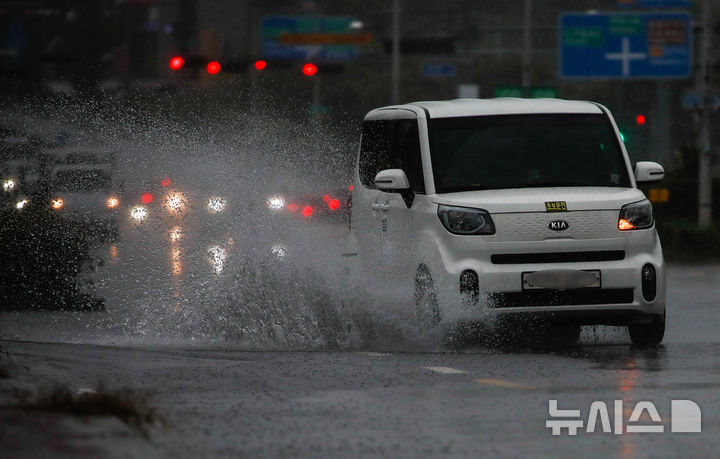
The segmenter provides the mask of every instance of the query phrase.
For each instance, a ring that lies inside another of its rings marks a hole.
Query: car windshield
[[[602,115],[544,115],[511,115],[430,119],[429,124],[430,145],[436,191],[440,193],[489,189],[570,186],[592,186],[629,187],[630,183],[627,170],[619,144],[609,121]]]
[[[74,192],[85,192],[106,191],[110,190],[112,179],[109,171],[98,169],[80,169],[76,170],[63,170],[55,172],[54,187],[55,191]]]

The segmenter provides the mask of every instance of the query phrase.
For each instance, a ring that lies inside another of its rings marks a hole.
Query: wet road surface
[[[584,330],[581,346],[555,353],[519,351],[488,348],[452,352],[394,352],[390,349],[336,352],[247,352],[230,349],[191,349],[192,345],[158,348],[29,342],[16,340],[0,342],[18,365],[26,367],[36,381],[53,380],[74,388],[95,387],[100,380],[110,387],[130,387],[150,395],[150,403],[169,422],[151,427],[148,441],[129,434],[108,435],[92,421],[89,435],[14,445],[18,458],[29,452],[59,452],[58,445],[86,448],[87,455],[187,457],[290,456],[478,456],[482,455],[620,457],[700,455],[716,455],[720,450],[720,334],[716,333],[720,290],[720,271],[717,266],[672,267],[669,272],[669,328],[663,346],[650,349],[633,348],[623,329]],[[595,433],[553,436],[547,425],[549,400],[557,400],[559,409],[578,409],[585,424],[592,401],[605,401],[614,420],[614,400],[623,401],[622,419],[626,425],[637,402],[653,401],[662,420],[659,424],[641,416],[641,424],[663,426],[664,433],[602,433],[599,420]],[[702,408],[702,433],[670,433],[672,399],[691,399]],[[6,433],[20,438],[39,427],[30,420],[18,421],[2,409],[0,419]],[[0,381],[5,394],[14,383],[12,378]],[[52,428],[42,435],[27,438],[52,438]]]

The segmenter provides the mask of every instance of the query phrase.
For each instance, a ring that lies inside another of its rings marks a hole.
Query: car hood
[[[550,187],[546,188],[526,188],[472,191],[442,194],[438,194],[431,196],[434,203],[467,207],[482,208],[492,213],[546,212],[545,202],[562,201],[566,203],[568,211],[594,210],[619,210],[623,205],[645,199],[643,192],[635,188],[605,187]]]

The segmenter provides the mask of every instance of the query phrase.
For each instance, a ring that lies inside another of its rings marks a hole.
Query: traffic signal
[[[178,56],[173,56],[175,57],[172,57],[169,63],[169,65],[170,69],[174,70],[178,70],[183,67],[184,63],[184,59],[182,57]]]
[[[256,62],[255,60],[254,67],[255,69],[261,71],[267,68],[267,62],[264,60],[257,60]]]
[[[317,72],[317,67],[315,64],[311,63],[307,63],[303,66],[302,70],[303,74],[307,76],[312,76],[316,74]]]
[[[642,114],[638,114],[636,117],[636,124],[639,126],[644,126],[646,122],[646,117]]]
[[[219,62],[215,61],[212,61],[207,64],[206,69],[208,74],[214,75],[219,73],[221,69],[221,66]]]

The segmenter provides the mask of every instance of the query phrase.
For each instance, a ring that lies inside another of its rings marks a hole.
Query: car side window
[[[403,169],[407,174],[412,190],[419,193],[425,192],[420,153],[419,134],[417,121],[409,119],[395,120],[369,121],[363,122],[359,166],[359,176],[364,187],[374,189],[374,179],[378,172],[386,169],[397,168]]]

